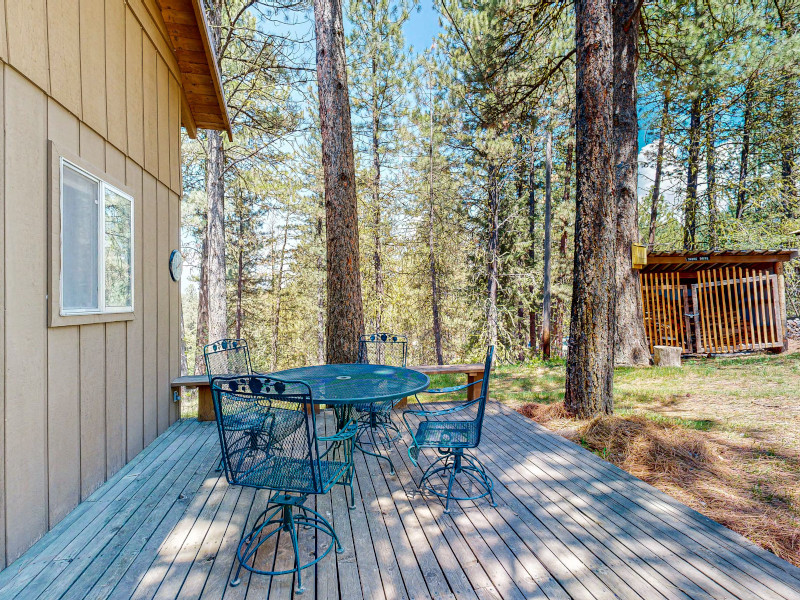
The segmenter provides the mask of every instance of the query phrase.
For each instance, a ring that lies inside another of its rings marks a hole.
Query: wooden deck
[[[387,599],[414,598],[544,598],[703,599],[750,598],[795,600],[800,597],[800,570],[792,566],[611,465],[498,404],[489,403],[480,455],[495,478],[498,509],[491,508],[486,500],[463,504],[445,516],[440,501],[415,493],[419,471],[409,463],[402,441],[394,455],[399,474],[394,478],[372,458],[357,453],[356,510],[348,511],[340,485],[329,495],[316,498],[316,509],[330,517],[346,548],[342,555],[330,554],[316,567],[303,571],[308,592],[299,598]],[[219,446],[214,424],[185,420],[172,427],[0,575],[0,598],[46,599],[69,598],[249,599],[292,598],[292,576],[270,578],[247,575],[236,589],[227,585],[242,527],[262,509],[268,493],[228,486],[215,470]],[[314,550],[314,540],[301,534],[301,551],[310,555]],[[278,556],[281,563],[290,561],[288,552]]]

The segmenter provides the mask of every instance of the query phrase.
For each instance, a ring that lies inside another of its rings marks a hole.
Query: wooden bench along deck
[[[174,391],[180,395],[180,388],[198,388],[198,421],[214,421],[213,402],[208,377],[204,375],[180,376],[170,383]],[[437,374],[466,374],[468,383],[472,383],[482,378],[484,367],[480,362],[471,364],[439,365],[428,365],[409,367],[414,370],[430,375]],[[476,399],[481,389],[478,384],[467,389],[467,396],[469,400]],[[405,400],[397,405],[401,408],[406,405]]]
[[[346,550],[341,554],[332,553],[303,575],[308,592],[299,598],[326,600],[466,599],[711,600],[737,599],[794,600],[800,597],[800,570],[574,444],[556,436],[504,406],[491,402],[488,406],[480,454],[494,478],[498,509],[483,501],[461,503],[445,516],[440,500],[415,492],[419,471],[409,462],[404,441],[396,445],[397,476],[391,476],[371,457],[356,453],[356,510],[348,511],[342,487],[307,501],[332,521]],[[216,428],[191,418],[175,424],[0,575],[0,599],[186,599],[291,600],[293,596],[291,576],[270,578],[246,574],[238,588],[228,587],[242,528],[260,513],[269,493],[230,486],[215,469],[219,456]],[[316,540],[300,531],[301,553],[312,554]],[[331,411],[324,411],[319,423],[331,433]],[[290,551],[278,556],[279,565],[292,560]],[[263,552],[271,562],[272,547]]]

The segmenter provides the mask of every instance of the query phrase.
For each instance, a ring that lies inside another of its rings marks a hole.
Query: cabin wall
[[[179,286],[168,276],[168,253],[179,244],[180,193],[180,75],[154,0],[0,0],[0,143],[0,413],[0,569],[8,565],[178,418],[178,408],[171,400],[169,382],[179,372]],[[48,327],[49,243],[59,243],[48,236],[48,148],[50,142],[89,163],[96,172],[123,183],[134,195],[134,319],[114,322]]]

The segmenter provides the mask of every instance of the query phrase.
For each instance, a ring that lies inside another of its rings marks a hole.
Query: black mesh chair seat
[[[328,460],[319,460],[319,471],[316,472],[317,463],[312,471],[312,464],[308,460],[288,457],[279,456],[270,458],[260,465],[237,477],[240,484],[253,487],[280,490],[290,490],[301,492],[307,489],[309,493],[315,493],[319,490],[325,493],[337,482],[349,467],[349,463],[344,461]],[[316,477],[320,480],[318,486],[308,484]]]
[[[413,441],[407,451],[411,460],[417,466],[421,449],[430,448],[436,449],[439,455],[424,471],[418,487],[424,489],[445,500],[445,513],[449,513],[451,500],[471,501],[488,496],[492,506],[496,506],[493,496],[493,482],[480,460],[465,450],[477,448],[480,443],[482,426],[484,419],[494,347],[490,346],[487,350],[483,379],[465,385],[438,389],[428,389],[425,393],[438,394],[456,392],[480,383],[482,392],[478,398],[451,407],[435,410],[428,410],[420,402],[420,408],[404,411],[403,418]],[[464,495],[454,494],[454,485],[459,477]],[[432,483],[439,480],[439,489]],[[476,486],[478,491],[468,491]],[[412,421],[419,423],[414,428]]]
[[[356,423],[348,422],[332,436],[319,436],[310,387],[303,381],[287,381],[256,374],[213,376],[210,382],[226,478],[229,483],[274,492],[263,511],[245,532],[237,549],[238,566],[230,585],[235,586],[240,583],[239,575],[242,568],[257,574],[272,576],[296,573],[297,593],[303,592],[301,571],[323,559],[335,545],[337,552],[343,552],[343,548],[330,522],[320,513],[305,505],[308,495],[328,493],[334,484],[341,484],[350,487],[350,508],[354,508],[353,481],[353,441],[358,429]],[[286,570],[274,570],[282,531],[290,538],[294,555],[294,568]],[[310,560],[299,552],[299,538],[302,530],[311,530],[308,534],[315,539],[320,549]],[[262,562],[255,557],[268,540],[274,539],[273,570],[264,570]],[[329,536],[330,542],[325,550],[322,535]]]
[[[420,424],[414,437],[419,447],[437,448],[441,447],[454,448],[474,448],[478,442],[480,425],[474,421],[457,422],[453,421],[425,421]]]
[[[392,419],[391,413],[393,408],[401,399],[391,401],[354,404],[359,426],[359,430],[356,440],[356,447],[366,454],[388,462],[390,467],[390,475],[395,473],[394,465],[389,455],[392,444],[401,437],[401,432]],[[384,365],[400,367],[406,367],[407,347],[407,336],[388,333],[374,333],[360,336],[358,363],[365,364]],[[385,448],[386,454],[380,452],[379,447]]]
[[[303,417],[298,417],[296,411],[284,411],[286,418],[280,421],[276,411],[272,411],[269,420],[266,416],[271,408],[268,401],[261,407],[258,402],[254,402],[251,410],[233,415],[224,414],[227,429],[231,431],[248,431],[248,444],[251,448],[257,445],[259,439],[268,431],[277,438],[286,438],[303,424]],[[204,356],[209,383],[215,376],[256,375],[252,367],[247,340],[242,339],[222,339],[204,346]],[[222,469],[223,455],[218,470]],[[221,405],[220,409],[226,411],[225,405]]]

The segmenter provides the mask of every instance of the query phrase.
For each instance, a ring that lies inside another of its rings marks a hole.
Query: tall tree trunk
[[[358,340],[364,329],[364,321],[359,262],[359,237],[354,159],[341,0],[314,0],[316,43],[316,57],[326,214],[327,260],[327,296],[326,357],[328,363],[355,363],[358,357]]]
[[[211,341],[227,338],[226,266],[225,261],[224,198],[224,187],[223,174],[224,152],[221,132],[208,131],[207,181],[206,186],[208,201],[208,230],[207,234],[208,244],[208,334]]]
[[[613,98],[606,90],[613,77],[613,32],[610,0],[576,0],[576,200],[575,245],[569,350],[566,373],[565,406],[570,413],[584,418],[599,414],[613,412],[613,377],[615,290],[615,216],[613,156]]]
[[[239,215],[239,221],[237,245],[238,246],[237,259],[237,278],[236,301],[235,330],[235,336],[237,339],[241,338],[243,319],[243,305],[244,279],[244,252],[243,248],[244,230],[244,219],[243,215]]]
[[[568,136],[565,161],[565,169],[562,202],[565,206],[570,200],[570,191],[573,161],[574,144],[575,114],[574,110],[570,110],[570,114]]]
[[[183,302],[179,302],[180,344],[180,375],[184,376],[188,375],[188,359],[186,349],[185,327],[184,322]]]
[[[525,145],[524,138],[521,134],[516,136],[515,143],[515,175],[516,197],[519,206],[523,201],[525,188],[525,184],[527,177],[527,167],[525,157]],[[527,332],[529,325],[525,318],[525,310],[526,300],[521,293],[518,300],[516,324],[518,345],[517,357],[520,362],[524,361],[526,353],[526,348],[528,343]],[[527,262],[524,255],[518,255],[517,260],[518,268],[520,273],[524,273],[527,269]],[[532,289],[530,285],[530,296],[533,296]]]
[[[439,310],[439,299],[438,282],[435,249],[434,227],[435,223],[434,180],[434,111],[433,96],[431,96],[429,123],[429,145],[428,149],[429,159],[429,211],[428,230],[429,264],[431,284],[432,323],[436,358],[438,366],[444,364],[442,345],[441,324]]]
[[[684,203],[684,250],[696,250],[696,240],[698,197],[698,183],[700,155],[701,97],[699,93],[692,101],[690,111],[689,142],[689,148],[686,197]]]
[[[487,317],[488,337],[490,345],[496,345],[498,338],[498,308],[497,304],[498,290],[498,274],[499,266],[498,261],[499,239],[499,197],[497,165],[491,160],[488,166],[488,240],[487,248],[488,252],[487,263]]]
[[[225,159],[222,132],[212,130],[207,133],[208,146],[206,172],[206,189],[208,206],[207,229],[208,260],[207,265],[208,297],[208,337],[213,341],[227,337],[227,307],[224,206],[224,165]],[[219,33],[222,20],[222,0],[215,0],[210,3],[208,17],[215,53],[219,52]],[[218,53],[215,58],[220,64],[220,57]]]
[[[783,124],[780,147],[781,157],[781,193],[784,216],[788,219],[792,219],[796,216],[797,208],[797,191],[794,179],[794,169],[796,148],[795,141],[795,107],[794,96],[788,84],[785,87],[785,93],[781,118]]]
[[[376,310],[374,322],[374,329],[376,333],[381,332],[383,311],[384,291],[384,282],[382,266],[381,243],[381,197],[380,193],[381,179],[381,161],[379,143],[379,131],[380,123],[376,83],[377,79],[377,60],[373,56],[372,63],[373,84],[372,95],[371,143],[373,174],[373,187],[372,191],[373,211],[373,224],[374,250],[373,261],[374,265]],[[379,344],[378,348],[379,354],[384,349]]]
[[[545,198],[544,223],[543,270],[543,291],[542,314],[542,355],[544,359],[550,359],[551,355],[551,223],[552,201],[551,179],[552,173],[552,133],[549,129],[546,134],[545,173]]]
[[[748,163],[750,151],[750,130],[752,123],[753,92],[749,82],[745,91],[745,104],[742,125],[742,147],[740,155],[739,177],[737,193],[736,214],[736,219],[741,219],[746,206],[747,196]]]
[[[208,272],[207,229],[202,243],[200,273],[198,289],[198,309],[196,329],[196,334],[194,374],[199,375],[205,373],[204,347],[208,342]]]
[[[613,124],[614,146],[616,222],[616,263],[615,267],[616,291],[614,350],[615,363],[622,365],[649,365],[650,355],[645,335],[639,271],[632,266],[632,244],[639,242],[638,206],[638,139],[637,86],[639,19],[635,13],[638,9],[637,0],[617,0],[614,4],[613,14],[614,44],[613,54],[614,90],[613,96],[614,112]]]
[[[322,242],[323,220],[321,215],[317,218],[316,234],[320,247],[316,262],[318,276],[317,295],[317,360],[318,364],[325,364],[325,277],[324,272]]]
[[[529,237],[530,244],[528,255],[531,272],[535,267],[535,233],[536,211],[535,184],[535,155],[534,130],[531,131],[530,152],[530,159],[528,173],[528,215]],[[535,306],[534,286],[532,284],[529,288],[530,297],[529,318],[529,335],[531,350],[533,354],[536,350],[536,344],[538,339],[537,330],[537,320]]]
[[[648,250],[654,249],[658,212],[658,206],[660,199],[660,190],[665,142],[666,130],[669,113],[670,92],[668,88],[664,94],[659,140],[657,148],[656,163],[654,182],[650,201],[651,203],[649,228],[648,243]]]
[[[715,144],[715,125],[713,101],[713,95],[711,91],[707,90],[708,113],[706,127],[706,172],[707,180],[706,191],[708,218],[708,244],[710,250],[715,250],[718,245],[717,207],[716,200],[716,167]]]
[[[288,238],[289,211],[287,211],[284,227],[284,235],[280,255],[277,276],[273,284],[273,292],[275,295],[272,337],[271,371],[276,370],[278,363],[278,341],[280,329],[281,304],[282,294],[282,287],[285,257]]]

